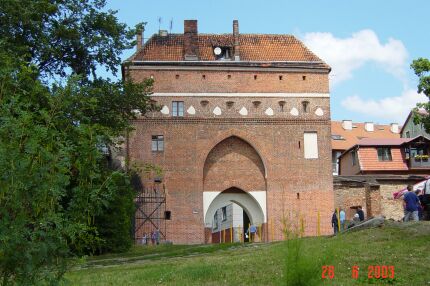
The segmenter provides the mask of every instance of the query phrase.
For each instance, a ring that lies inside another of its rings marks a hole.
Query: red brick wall
[[[326,120],[330,120],[330,111],[329,98],[295,97],[286,98],[284,97],[242,97],[188,96],[177,96],[173,97],[155,96],[151,98],[156,101],[159,106],[166,105],[169,109],[171,114],[172,106],[172,101],[184,101],[184,117],[194,118],[198,117],[209,118],[258,118],[271,119],[275,118],[292,119],[305,119]],[[148,117],[162,118],[169,118],[172,114],[164,115],[159,112],[152,112],[145,115]],[[302,101],[309,101],[309,111],[306,113],[303,112]],[[186,111],[192,105],[196,111],[195,115],[188,114]],[[239,112],[242,107],[246,108],[248,112],[248,116],[242,116]],[[215,107],[220,107],[222,114],[216,116],[213,112]],[[290,112],[292,108],[296,108],[299,112],[299,116],[293,116]],[[324,113],[322,116],[318,116],[314,113],[320,107]],[[270,107],[273,111],[273,116],[269,116],[264,112]],[[233,102],[232,106],[227,105],[228,102]],[[260,102],[256,107],[255,103],[256,101]],[[284,104],[281,110],[280,103]]]
[[[215,146],[208,155],[204,167],[204,182],[203,191],[216,191],[221,192],[233,186],[246,191],[265,191],[265,168],[261,159],[254,148],[244,141],[237,137],[229,137]]]
[[[196,92],[200,93],[221,92],[229,93],[234,92],[259,92],[272,93],[286,92],[309,93],[329,93],[328,75],[324,73],[317,73],[301,72],[297,73],[281,71],[277,72],[251,71],[208,71],[201,70],[195,71],[191,70],[187,71],[181,70],[157,70],[131,70],[130,73],[132,79],[139,82],[152,76],[154,79],[154,92]],[[282,75],[282,81],[278,78]],[[256,74],[257,78],[253,79]]]
[[[210,151],[220,142],[231,136],[237,136],[252,145],[260,156],[267,170],[266,188],[267,192],[267,213],[269,221],[275,224],[275,239],[283,239],[282,218],[290,212],[300,213],[305,218],[306,228],[306,235],[316,235],[318,210],[321,216],[321,233],[331,233],[330,222],[330,215],[333,205],[330,136],[330,121],[300,121],[262,122],[256,121],[243,123],[235,121],[227,123],[211,119],[192,120],[171,119],[143,119],[135,122],[135,131],[130,135],[129,146],[129,154],[131,162],[151,162],[163,167],[167,196],[167,210],[172,211],[172,220],[167,222],[167,238],[175,243],[201,243],[205,242],[203,208],[203,182],[204,164]],[[319,159],[304,160],[303,151],[303,131],[318,131]],[[151,135],[165,135],[165,151],[160,153],[152,153],[151,148]],[[241,180],[260,183],[254,177],[239,175]],[[229,179],[225,185],[233,184]],[[224,181],[224,175],[218,179]]]
[[[203,191],[222,191],[232,186],[240,187],[245,191],[266,190],[268,227],[263,229],[271,240],[284,239],[284,218],[291,216],[298,222],[303,219],[306,235],[317,235],[318,213],[320,214],[321,234],[331,234],[331,214],[333,207],[333,194],[331,160],[330,99],[322,97],[275,97],[258,97],[259,93],[329,93],[328,74],[296,70],[264,71],[260,68],[253,71],[223,70],[168,70],[161,68],[137,67],[131,71],[131,78],[138,82],[153,75],[155,81],[154,92],[177,93],[256,93],[253,97],[180,96],[164,97],[153,97],[159,105],[167,105],[171,111],[171,102],[177,99],[185,102],[184,118],[176,118],[156,112],[134,121],[135,131],[130,134],[128,152],[131,164],[138,162],[155,163],[163,168],[167,197],[167,210],[171,210],[171,220],[167,222],[167,239],[177,243],[207,243],[212,238],[204,224],[203,201]],[[303,136],[304,131],[317,131],[319,159],[304,159]],[[165,151],[155,153],[151,151],[151,135],[164,135]],[[302,101],[309,101],[309,113],[302,112]],[[196,115],[189,115],[186,111],[191,104],[196,110]],[[217,105],[223,111],[221,116],[214,115],[213,110]],[[248,110],[248,115],[244,116],[238,113],[243,106]],[[274,115],[269,117],[264,111],[269,107],[273,109]],[[293,116],[290,112],[291,108],[298,108],[299,116]],[[320,107],[324,113],[321,117],[314,113]],[[227,107],[227,101],[234,101],[233,106]],[[284,109],[280,107],[279,101],[284,101]],[[207,106],[202,105],[202,100],[208,100]],[[260,101],[259,106],[255,105],[254,101]]]

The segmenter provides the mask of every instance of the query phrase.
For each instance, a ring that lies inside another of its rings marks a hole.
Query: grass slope
[[[249,244],[245,245],[235,244],[184,246],[135,247],[128,253],[116,255],[108,255],[90,258],[83,265],[67,274],[67,284],[76,285],[370,285],[430,285],[430,221],[406,224],[386,223],[384,227],[343,234],[336,237],[305,238],[295,241],[289,241],[267,244]],[[395,278],[380,280],[367,278],[368,265],[395,265]],[[321,265],[333,265],[335,269],[335,277],[331,280],[321,280]],[[354,264],[360,267],[359,278],[355,280],[351,278],[351,269]]]

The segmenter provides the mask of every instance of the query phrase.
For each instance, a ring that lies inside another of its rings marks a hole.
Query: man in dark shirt
[[[413,191],[413,187],[412,185],[408,185],[407,190],[408,188],[408,192],[404,194],[404,199],[403,197],[404,203],[403,202],[405,213],[404,221],[406,222],[412,220],[417,221],[419,220],[418,215],[418,204],[420,203],[418,197]]]
[[[360,221],[364,221],[365,217],[364,216],[364,211],[363,211],[361,206],[358,206],[357,211],[358,216],[359,214],[359,219]]]
[[[334,232],[335,236],[338,232],[338,228],[339,228],[337,215],[336,210],[335,210],[332,216],[332,225]]]

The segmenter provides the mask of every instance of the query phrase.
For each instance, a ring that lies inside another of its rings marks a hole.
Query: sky
[[[163,0],[154,1],[138,0],[107,0],[107,8],[117,10],[119,19],[131,26],[141,22],[147,22],[145,38],[149,37],[160,29],[170,30],[170,22],[173,22],[171,33],[183,33],[183,20],[188,19],[197,19],[199,33],[232,33],[232,20],[238,19],[240,33],[291,34],[299,38],[318,56],[332,67],[330,76],[331,115],[333,120],[349,119],[355,122],[373,122],[382,124],[395,123],[403,124],[411,108],[415,107],[416,103],[429,100],[423,95],[416,92],[418,79],[410,68],[412,60],[422,57],[430,58],[429,25],[427,16],[430,9],[430,0],[349,0],[298,0],[294,1],[284,0],[265,1],[245,0],[236,1],[216,0],[191,0],[187,1]],[[123,54],[123,59],[129,57],[134,51],[130,50]]]

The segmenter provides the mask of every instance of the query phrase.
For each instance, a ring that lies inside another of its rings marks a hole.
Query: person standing
[[[159,245],[160,241],[160,232],[158,228],[156,228],[156,230],[154,232],[156,245]]]
[[[403,203],[405,211],[405,215],[404,220],[406,222],[411,220],[415,221],[419,221],[418,214],[418,204],[420,203],[418,197],[413,191],[413,187],[412,185],[408,185],[407,190],[408,188],[408,192],[404,194]]]
[[[346,215],[344,210],[342,209],[344,208],[341,208],[339,214],[339,218],[341,226],[341,231],[344,231],[345,229],[345,225]]]
[[[360,221],[364,221],[365,218],[364,211],[363,211],[361,206],[358,206],[357,211],[358,216],[359,214],[359,219]]]
[[[334,232],[335,236],[338,232],[338,220],[336,210],[335,210],[332,216],[332,225]]]
[[[150,235],[151,237],[151,242],[153,246],[155,244],[155,240],[156,236],[155,235],[155,231],[152,231]]]
[[[422,191],[419,189],[418,188],[415,192],[416,196],[417,194],[418,200],[417,206],[418,210],[418,220],[423,220],[423,205],[422,207],[420,196]]]

